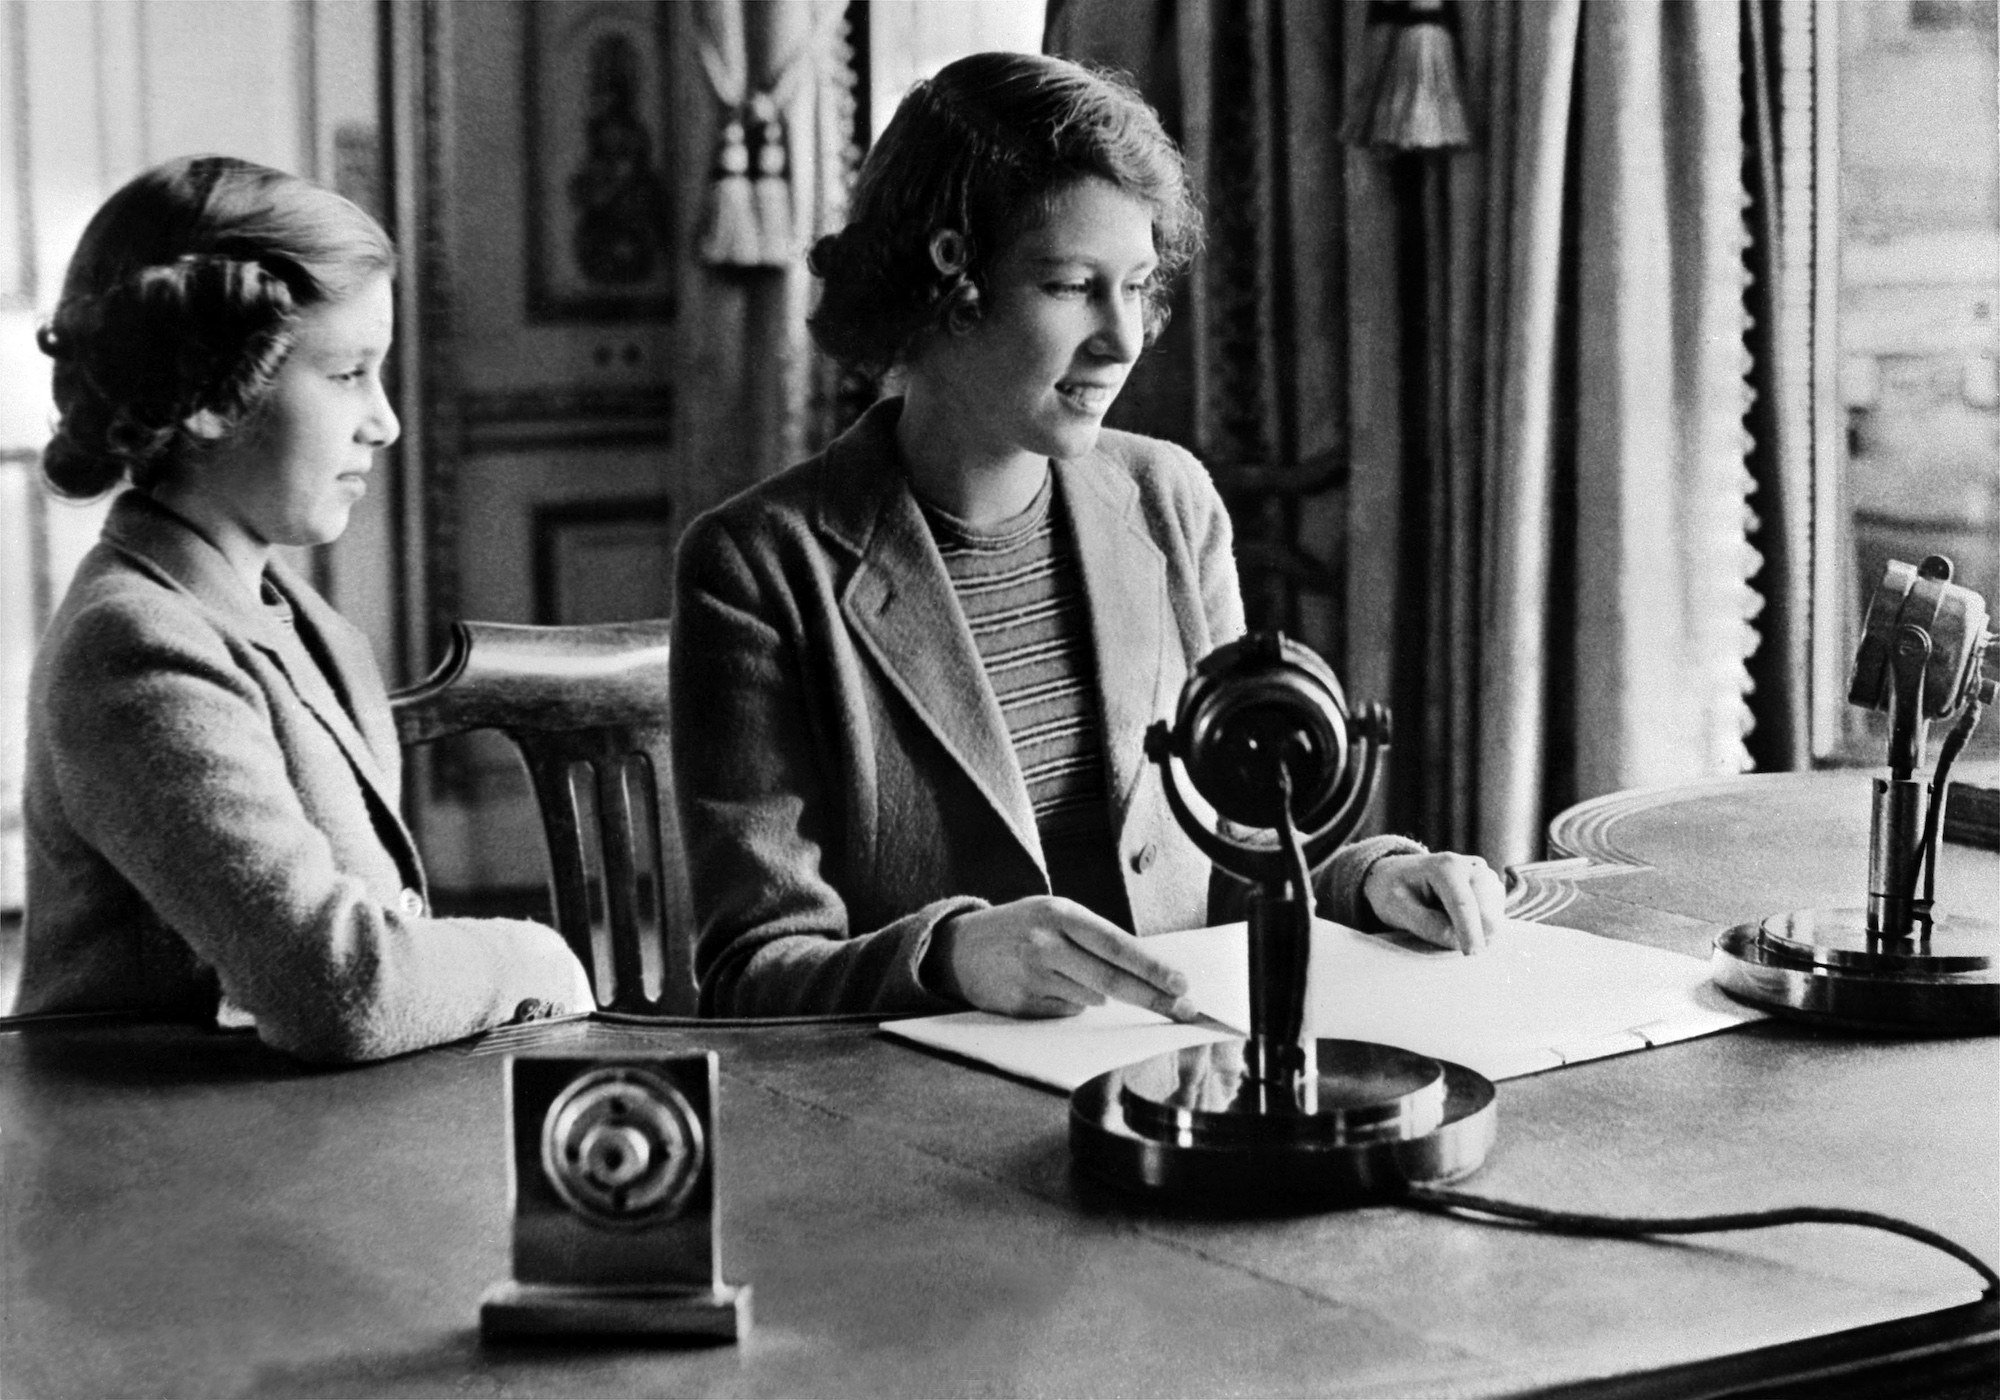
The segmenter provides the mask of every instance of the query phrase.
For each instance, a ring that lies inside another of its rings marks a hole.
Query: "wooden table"
[[[1761,1374],[1797,1374],[1919,1354],[1960,1388],[1993,1370],[2000,1317],[1963,1266],[1912,1243],[1847,1227],[1799,1227],[1673,1243],[1573,1239],[1385,1206],[1290,1220],[1181,1219],[1139,1212],[1070,1178],[1062,1098],[885,1040],[866,1025],[645,1029],[595,1023],[526,1028],[350,1072],[307,1072],[244,1037],[82,1020],[16,1026],[0,1034],[0,1395],[1492,1395],[1531,1392],[1691,1397]],[[1498,1147],[1468,1188],[1505,1198],[1598,1211],[1688,1213],[1812,1202],[1902,1213],[1999,1259],[2000,1039],[1849,1041],[1773,1023],[1501,1084]],[[725,1272],[755,1286],[755,1328],[737,1348],[481,1346],[476,1331],[478,1298],[508,1267],[500,1052],[530,1046],[592,1051],[705,1046],[721,1054]],[[1559,843],[1586,829],[1584,861],[1527,869],[1521,897],[1567,923],[1699,952],[1717,923],[1825,897],[1851,853],[1851,780],[1784,778],[1710,786],[1557,823]],[[1776,815],[1795,826],[1783,860],[1738,836]],[[1992,877],[2000,861],[1963,852],[1943,878]],[[1655,827],[1694,876],[1657,865]]]

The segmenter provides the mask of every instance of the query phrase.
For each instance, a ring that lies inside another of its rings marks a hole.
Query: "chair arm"
[[[446,655],[430,676],[390,697],[401,743],[407,747],[473,729],[561,731],[604,727],[665,728],[668,712],[667,670],[671,624],[665,619],[600,624],[544,626],[462,621],[454,623]]]

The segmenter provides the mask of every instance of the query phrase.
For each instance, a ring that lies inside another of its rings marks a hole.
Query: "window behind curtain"
[[[1860,613],[1890,558],[1916,563],[1929,552],[1952,558],[1957,581],[1980,593],[2000,612],[2000,110],[1996,109],[1996,40],[2000,38],[2000,7],[1992,0],[1870,0],[1829,7],[1838,26],[1836,83],[1839,162],[1839,396],[1845,419],[1844,489],[1850,559],[1832,573],[1849,582],[1850,642],[1859,633]],[[1830,756],[1878,763],[1884,751],[1886,717],[1843,705]],[[2000,722],[1988,717],[1974,749],[1989,758],[2000,754]]]

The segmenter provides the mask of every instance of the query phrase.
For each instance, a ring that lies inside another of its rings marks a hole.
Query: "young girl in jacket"
[[[177,159],[140,175],[111,197],[86,227],[41,346],[52,358],[58,423],[42,464],[55,493],[85,499],[123,488],[44,636],[32,674],[24,807],[28,852],[25,952],[17,1012],[119,1009],[253,1027],[268,1044],[315,1061],[367,1060],[469,1035],[508,1021],[591,1010],[589,979],[558,933],[531,922],[434,918],[417,853],[399,815],[400,756],[387,698],[365,640],[275,555],[276,546],[318,546],[338,539],[398,425],[381,383],[392,332],[392,247],[379,225],[354,204],[306,181],[237,159]]]
[[[1178,1015],[1184,983],[1132,936],[1200,926],[1221,913],[1227,892],[1174,820],[1140,745],[1147,724],[1169,716],[1194,663],[1245,629],[1226,514],[1203,468],[1178,446],[1102,428],[1102,418],[1166,314],[1165,289],[1196,247],[1199,224],[1179,154],[1144,101],[1123,85],[1058,58],[998,53],[962,58],[912,89],[862,167],[850,225],[812,251],[823,294],[811,328],[829,354],[899,387],[822,455],[754,488],[695,523],[682,546],[674,658],[675,768],[699,927],[696,965],[703,1009],[712,1013],[903,1012],[968,1005],[1014,1015],[1065,1015],[1112,997]],[[1400,928],[1472,952],[1500,921],[1500,884],[1479,861],[1380,836],[1342,849],[1320,877],[1321,912],[1351,925]]]

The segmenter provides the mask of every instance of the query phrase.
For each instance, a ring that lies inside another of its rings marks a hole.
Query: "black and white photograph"
[[[0,0],[0,1360],[0,1397],[1325,1397],[1329,1400],[2000,1400],[2000,25],[2000,0]]]

